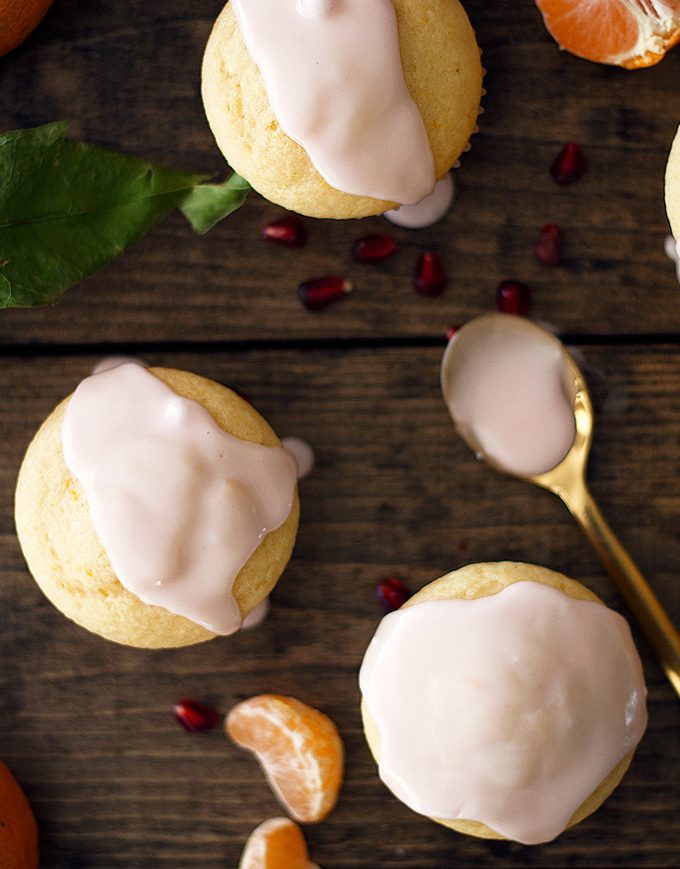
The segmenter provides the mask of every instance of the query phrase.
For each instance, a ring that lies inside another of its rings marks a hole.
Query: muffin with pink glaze
[[[669,155],[666,172],[665,187],[666,208],[674,237],[680,240],[680,127],[679,127]]]
[[[207,117],[218,144],[229,164],[266,198],[291,210],[317,217],[344,218],[361,217],[420,202],[457,161],[475,128],[482,91],[481,57],[470,22],[457,0],[264,0],[231,0],[217,19],[205,51],[202,74],[202,94]]]
[[[360,675],[364,732],[385,784],[410,808],[456,831],[483,838],[510,839],[529,845],[549,841],[596,810],[620,783],[646,726],[646,692],[641,665],[627,623],[580,583],[545,568],[522,563],[506,562],[469,565],[446,575],[422,589],[399,610],[384,618],[366,653]]]
[[[28,448],[17,480],[15,520],[20,544],[33,577],[51,602],[74,622],[110,640],[127,645],[150,648],[184,646],[234,632],[272,590],[290,557],[296,534],[299,510],[294,459],[252,406],[221,384],[188,372],[124,363],[87,378],[49,415]]]

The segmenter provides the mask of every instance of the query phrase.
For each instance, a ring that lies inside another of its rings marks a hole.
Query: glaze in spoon
[[[659,657],[664,670],[676,693],[680,696],[680,636],[640,572],[603,517],[586,484],[586,467],[592,441],[594,412],[583,374],[560,341],[553,335],[523,318],[505,314],[489,314],[472,320],[456,333],[446,349],[441,366],[441,390],[458,432],[479,459],[499,471],[533,483],[558,495],[582,528]]]

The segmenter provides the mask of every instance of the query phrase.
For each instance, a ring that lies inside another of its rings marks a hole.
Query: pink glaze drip
[[[401,64],[396,16],[390,0],[333,0],[332,4],[311,0],[231,0],[247,49],[262,73],[272,109],[283,131],[305,149],[316,169],[331,186],[343,192],[403,203],[418,203],[433,190],[435,183],[433,159],[422,117],[407,88]]]
[[[677,279],[680,281],[680,240],[676,240],[674,237],[669,235],[665,238],[664,245],[664,249],[667,256],[675,265]]]
[[[528,844],[549,841],[565,829],[574,812],[627,753],[639,743],[646,726],[646,692],[641,665],[627,623],[620,615],[595,602],[576,600],[557,590],[535,582],[519,582],[492,596],[476,599],[424,601],[384,617],[367,651],[360,673],[361,691],[380,738],[379,761],[381,778],[394,794],[415,811],[442,820],[465,819],[483,822],[501,835]]]
[[[304,16],[311,18],[315,17],[319,17],[330,12],[336,0],[296,0],[298,12]]]
[[[282,444],[292,455],[296,462],[298,479],[302,479],[310,474],[314,467],[315,461],[315,455],[311,446],[305,441],[296,437],[287,437],[282,440]]]
[[[123,364],[83,380],[69,401],[63,425],[62,440],[66,465],[83,485],[98,536],[122,585],[146,603],[157,605],[200,624],[218,634],[229,634],[241,628],[241,613],[231,591],[236,576],[266,534],[282,524],[290,512],[295,490],[295,462],[282,447],[266,447],[235,438],[221,429],[203,406],[180,396],[139,364]]]
[[[270,601],[269,597],[265,597],[244,619],[242,625],[242,630],[248,630],[257,627],[265,621],[269,613],[270,607]]]
[[[427,227],[436,223],[446,215],[452,204],[454,196],[454,184],[452,175],[448,174],[438,181],[432,193],[420,202],[413,205],[405,205],[385,213],[384,217],[392,223],[401,227],[414,229]]]
[[[129,363],[141,365],[143,367],[147,367],[146,363],[136,357],[126,356],[111,356],[102,358],[92,369],[91,374],[93,375],[101,373],[107,370],[123,364]]]
[[[451,414],[461,435],[477,452],[480,458],[488,458],[507,471],[519,475],[539,475],[557,466],[572,446],[576,433],[573,407],[575,385],[564,361],[563,349],[558,340],[523,318],[506,314],[491,314],[474,319],[460,329],[449,343],[442,362],[442,390]]]

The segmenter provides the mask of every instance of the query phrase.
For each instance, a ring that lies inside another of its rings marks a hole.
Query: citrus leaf
[[[0,308],[41,305],[55,302],[64,291],[121,253],[184,201],[207,176],[158,165],[81,142],[66,140],[67,125],[60,122],[29,130],[19,130],[0,135]],[[227,211],[224,199],[222,216],[234,210],[236,203]],[[218,218],[213,206],[213,223]]]
[[[239,208],[245,201],[251,188],[247,181],[235,173],[223,184],[203,184],[196,186],[180,204],[180,209],[197,233],[204,234],[214,227],[217,223]]]

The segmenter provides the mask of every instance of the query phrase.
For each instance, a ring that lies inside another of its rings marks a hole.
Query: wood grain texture
[[[497,282],[510,277],[526,281],[535,289],[535,315],[570,333],[680,333],[677,280],[662,248],[668,229],[663,202],[663,172],[678,119],[677,83],[680,72],[680,50],[652,69],[635,73],[591,64],[558,51],[531,0],[512,3],[471,0],[466,5],[478,35],[488,73],[481,128],[456,175],[458,196],[455,208],[439,226],[420,231],[394,230],[402,248],[391,262],[375,269],[352,265],[349,248],[358,235],[387,227],[380,217],[359,222],[309,221],[310,242],[303,252],[282,250],[259,241],[259,228],[281,211],[254,195],[244,209],[203,238],[197,238],[179,216],[172,217],[120,259],[86,280],[55,309],[2,312],[0,342],[62,343],[145,341],[229,340],[440,335],[450,322],[458,322],[491,306]],[[151,159],[221,176],[226,169],[204,119],[199,94],[199,70],[203,47],[222,0],[104,3],[59,0],[40,27],[18,51],[0,60],[0,129],[31,126],[61,118],[71,121],[72,135]],[[340,271],[355,281],[355,294],[317,318],[302,310],[295,289],[302,279]],[[453,280],[441,299],[423,299],[412,291],[411,277],[418,251],[432,247],[442,252]],[[548,176],[548,166],[565,140],[580,141],[586,151],[591,171],[571,189],[558,188]],[[541,225],[558,221],[567,233],[565,265],[548,269],[534,260],[533,245]]]
[[[0,755],[14,770],[35,807],[42,836],[44,869],[223,869],[236,866],[246,836],[263,818],[281,813],[253,760],[219,734],[189,736],[173,722],[169,706],[181,696],[195,696],[226,712],[235,701],[262,690],[289,693],[328,711],[340,727],[347,749],[347,778],[338,807],[325,823],[306,829],[311,855],[325,869],[439,869],[474,866],[677,866],[680,849],[678,704],[649,648],[636,630],[650,690],[650,726],[628,776],[602,810],[551,845],[534,848],[465,839],[419,818],[391,797],[378,778],[361,734],[357,669],[379,617],[374,584],[388,574],[401,575],[414,589],[464,562],[507,558],[542,563],[582,580],[618,610],[626,609],[565,509],[552,495],[480,468],[457,439],[438,393],[439,339],[445,327],[491,308],[497,281],[513,276],[534,287],[534,316],[576,337],[598,413],[590,476],[594,495],[676,623],[680,620],[677,566],[680,561],[680,299],[673,269],[664,256],[663,171],[678,118],[679,48],[654,69],[633,73],[587,63],[560,52],[546,33],[532,0],[466,0],[488,71],[481,128],[456,175],[458,201],[445,222],[420,232],[393,228],[401,249],[390,262],[372,269],[352,264],[349,251],[358,234],[387,228],[381,218],[360,222],[309,221],[310,241],[303,251],[284,250],[259,242],[260,226],[281,212],[258,197],[202,239],[174,215],[130,251],[73,290],[54,308],[0,313]],[[85,376],[107,345],[215,378],[248,393],[281,435],[298,435],[314,446],[318,466],[301,485],[302,523],[294,558],[274,595],[271,616],[259,630],[189,649],[151,653],[114,646],[69,623],[45,600],[27,573],[13,531],[12,494],[21,455],[42,418]],[[0,61],[0,130],[31,126],[62,118],[70,121],[73,135],[154,160],[220,176],[226,171],[202,114],[198,78],[202,49],[223,0],[127,0],[117,3],[59,0],[24,46]],[[294,288],[306,277],[339,272],[353,279],[355,292],[318,316],[302,309]],[[424,248],[439,249],[451,274],[451,288],[439,299],[422,299],[410,288],[413,263]],[[566,139],[583,144],[591,169],[579,184],[562,190],[548,178],[548,165]],[[548,221],[565,228],[565,263],[556,269],[538,265],[531,250],[538,231]]]
[[[219,733],[189,736],[170,718],[170,705],[181,696],[197,696],[226,712],[233,702],[260,691],[285,692],[325,709],[337,723],[347,746],[347,778],[338,807],[326,823],[305,829],[313,858],[326,869],[437,869],[460,866],[673,866],[680,848],[678,704],[646,643],[636,633],[649,685],[650,726],[628,776],[606,805],[591,818],[550,845],[533,848],[467,839],[444,830],[406,810],[380,784],[359,727],[357,669],[380,614],[374,596],[375,583],[385,575],[400,575],[415,589],[450,569],[470,561],[508,558],[542,563],[585,581],[613,607],[626,611],[567,512],[553,496],[480,467],[456,437],[439,394],[437,374],[441,348],[269,349],[253,351],[149,353],[148,362],[188,368],[247,392],[281,436],[297,434],[314,446],[317,469],[301,484],[302,524],[294,558],[275,592],[271,617],[257,630],[188,649],[151,653],[114,646],[67,622],[42,596],[25,570],[12,529],[12,490],[22,452],[43,417],[90,369],[97,357],[63,354],[4,358],[0,410],[0,739],[2,755],[27,789],[43,835],[43,867],[216,869],[235,866],[246,836],[262,819],[280,812],[254,760],[236,749]],[[591,466],[592,488],[604,511],[672,615],[680,620],[677,567],[680,558],[678,473],[680,469],[680,349],[669,346],[587,347],[582,360],[594,394],[598,422]]]

